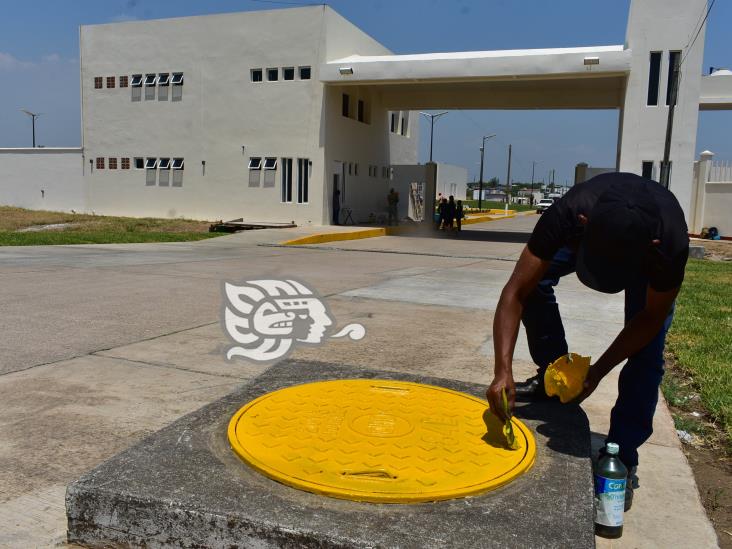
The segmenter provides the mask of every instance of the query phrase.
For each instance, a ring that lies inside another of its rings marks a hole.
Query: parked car
[[[550,198],[542,198],[536,205],[536,212],[540,214],[542,213],[552,205],[554,204],[555,200],[556,199]]]

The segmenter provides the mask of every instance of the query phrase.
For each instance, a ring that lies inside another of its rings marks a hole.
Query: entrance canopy
[[[627,76],[631,67],[631,52],[622,45],[591,47],[414,54],[410,55],[350,56],[323,64],[320,69],[321,81],[327,84],[350,85],[377,85],[385,108],[416,109],[444,108],[453,109],[572,109],[581,108],[604,109],[622,107]]]

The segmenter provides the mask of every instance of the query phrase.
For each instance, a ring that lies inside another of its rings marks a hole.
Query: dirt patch
[[[705,259],[720,261],[732,261],[732,241],[720,240],[718,241],[702,239],[692,239],[691,244],[704,246],[705,250]]]
[[[725,452],[705,447],[697,447],[685,444],[683,448],[694,474],[701,499],[708,516],[713,523],[721,549],[732,549],[732,463]]]

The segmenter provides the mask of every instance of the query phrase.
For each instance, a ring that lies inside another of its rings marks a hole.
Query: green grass
[[[505,203],[498,201],[491,201],[483,200],[481,206],[484,209],[499,209],[503,210],[505,207]],[[528,205],[514,204],[509,204],[509,209],[520,211],[528,211],[533,210],[536,208]],[[463,206],[465,207],[478,208],[478,200],[463,200]]]
[[[728,444],[732,444],[732,262],[717,262],[691,259],[687,265],[685,281],[678,299],[672,328],[668,336],[668,349],[674,356],[678,365],[690,379],[693,390],[699,394],[702,404],[726,435]],[[664,393],[671,403],[682,404],[688,397],[688,389],[673,381],[664,383]]]
[[[152,242],[194,241],[220,236],[224,233],[208,233],[209,222],[177,218],[166,219],[154,218],[137,218],[32,210],[4,206],[0,206],[0,246],[60,245],[69,244],[141,243]],[[62,229],[49,229],[34,231],[18,232],[29,227],[39,227],[50,224],[66,224]]]
[[[224,233],[178,232],[149,232],[115,231],[40,231],[23,233],[11,232],[0,232],[0,246],[24,246],[47,245],[128,243],[170,242],[183,241],[195,241],[220,236]]]

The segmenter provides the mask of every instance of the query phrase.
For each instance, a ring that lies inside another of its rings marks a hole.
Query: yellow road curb
[[[502,219],[507,219],[515,217],[515,214],[511,214],[507,215],[502,215],[498,216],[494,215],[484,215],[472,217],[467,217],[462,221],[462,225],[465,225],[481,223],[499,220]]]
[[[379,228],[365,229],[343,232],[317,233],[282,242],[281,245],[295,245],[318,244],[336,241],[340,241],[361,239],[384,236],[388,233],[384,227]]]

